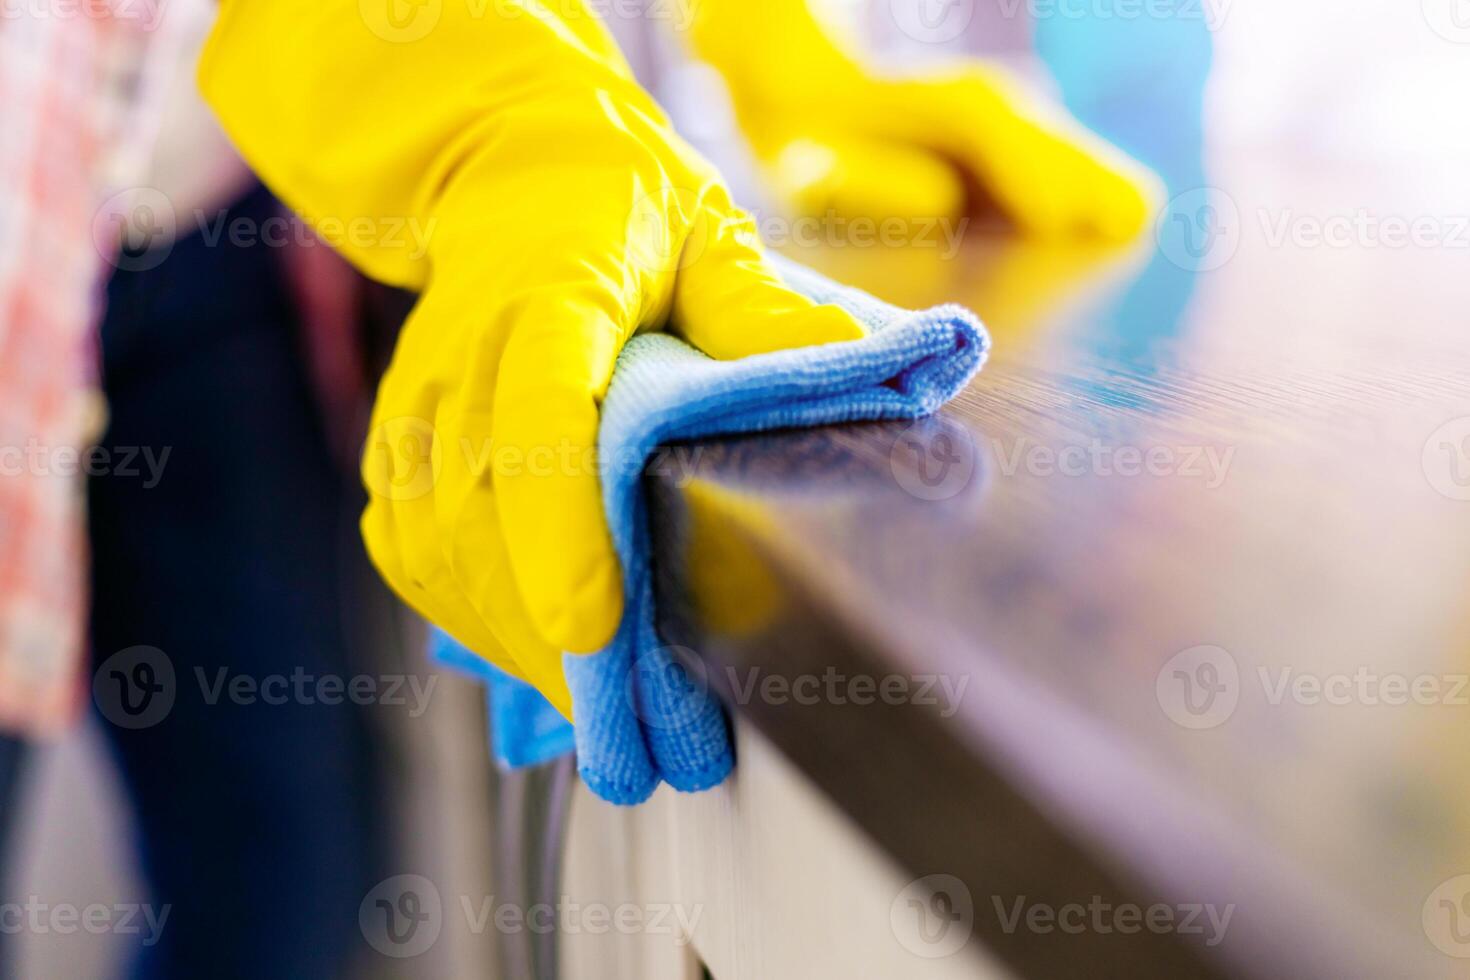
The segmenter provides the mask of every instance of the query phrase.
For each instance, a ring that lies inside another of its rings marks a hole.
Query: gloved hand
[[[685,0],[694,52],[717,68],[726,78],[738,117],[779,196],[797,213],[875,218],[958,217],[972,207],[966,185],[978,186],[1023,231],[1042,238],[1087,237],[1125,241],[1141,232],[1162,202],[1162,185],[1153,174],[1055,108],[1032,96],[1000,69],[974,60],[952,70],[914,78],[883,78],[843,51],[816,20],[804,0]]]
[[[620,620],[623,583],[603,517],[595,456],[599,408],[621,346],[636,331],[669,327],[715,358],[735,358],[786,347],[858,338],[863,330],[847,313],[789,292],[765,263],[750,219],[734,206],[713,168],[673,133],[662,112],[635,82],[605,28],[576,0],[560,0],[557,13],[532,2],[470,4],[456,0],[421,7],[407,20],[377,19],[383,6],[348,0],[225,0],[200,66],[201,87],[245,157],[271,187],[368,274],[422,291],[378,393],[362,470],[371,497],[361,524],[370,555],[386,579],[408,603],[471,649],[533,684],[569,714],[560,651],[592,652],[607,644]]]

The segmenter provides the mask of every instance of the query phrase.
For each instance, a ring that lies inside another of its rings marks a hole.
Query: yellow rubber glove
[[[384,577],[411,606],[498,666],[529,680],[569,714],[560,651],[593,652],[610,640],[621,614],[621,574],[603,518],[595,446],[600,405],[622,344],[636,331],[670,326],[715,358],[734,358],[786,347],[858,338],[863,330],[849,315],[786,290],[764,260],[750,218],[733,206],[714,169],[674,134],[652,99],[638,87],[604,27],[576,0],[559,0],[556,14],[533,2],[447,0],[399,9],[389,0],[225,0],[200,65],[200,86],[242,152],[268,185],[368,274],[422,291],[379,390],[362,470],[371,498],[361,524],[369,552]]]
[[[1023,231],[1040,236],[1128,240],[1147,227],[1162,200],[1162,185],[1153,174],[1055,108],[1032,96],[1000,69],[974,60],[946,72],[915,78],[882,78],[842,50],[815,19],[805,0],[684,0],[694,52],[726,77],[739,120],[785,204],[799,213],[875,218],[958,217],[975,206],[966,187],[976,185]]]

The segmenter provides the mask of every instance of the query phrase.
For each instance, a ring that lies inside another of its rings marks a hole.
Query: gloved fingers
[[[988,153],[984,159],[971,158],[977,168],[989,166],[986,182],[996,200],[1020,229],[1039,238],[1069,238],[1091,234],[1094,211],[1102,205],[1079,191],[1091,183],[1089,162],[1063,139],[1023,116],[1006,120],[1007,131],[998,140],[1011,148],[1003,162]]]
[[[1164,204],[1167,194],[1161,179],[1150,170],[1104,142],[1088,140],[1076,145],[1089,156],[1092,166],[1085,179],[1085,193],[1095,206],[1091,215],[1091,229],[1100,237],[1111,240],[1124,241],[1134,238],[1148,227]]]
[[[998,70],[976,64],[956,77],[899,85],[894,92],[898,101],[911,103],[917,111],[904,124],[916,140],[936,142],[972,173],[1020,229],[1039,237],[1128,240],[1143,230],[1161,199],[1159,182],[1147,169],[1090,132],[1060,109],[1050,106]],[[918,130],[933,127],[927,136]]]
[[[687,256],[676,283],[671,328],[708,355],[720,359],[732,359],[788,348],[859,339],[866,331],[849,313],[832,305],[820,305],[788,288],[766,259],[751,216],[731,206],[721,189],[706,202],[713,231],[706,237],[697,256]]]
[[[609,642],[621,619],[623,588],[620,568],[604,516],[596,451],[600,402],[627,330],[618,301],[593,289],[572,287],[535,291],[529,301],[517,304],[497,375],[493,439],[497,460],[493,475],[495,504],[514,579],[531,620],[541,637],[556,649],[580,653],[596,652]]]
[[[407,498],[409,482],[394,483],[392,471],[384,468],[383,442],[370,437],[363,459],[364,481],[370,496],[360,521],[362,534],[370,560],[379,573],[400,598],[423,617],[449,632],[458,642],[513,676],[521,674],[516,660],[451,581],[447,569],[424,544],[437,541],[432,532],[432,501]],[[389,426],[374,426],[376,435]]]
[[[895,141],[853,136],[830,136],[819,138],[802,137],[785,142],[770,157],[770,177],[777,191],[799,215],[835,215],[842,218],[880,221],[891,218],[953,218],[964,213],[965,189],[960,175],[949,161],[922,147]]]
[[[1003,189],[997,196],[1008,201],[1012,215],[1023,228],[1043,237],[1091,237],[1120,241],[1132,239],[1145,228],[1155,208],[1157,178],[1109,145],[1079,128],[1016,116],[1009,139],[1014,147],[1015,173],[1002,179]]]
[[[610,153],[633,153],[618,142],[599,166],[575,168],[564,157],[568,126],[557,128],[563,108],[512,121],[521,128],[505,145],[534,146],[554,140],[551,162],[536,166],[490,153],[470,163],[444,202],[454,215],[494,215],[494,220],[448,222],[434,244],[435,273],[415,315],[434,330],[404,332],[394,354],[440,388],[433,394],[439,429],[449,437],[445,478],[435,494],[436,536],[459,590],[496,631],[527,677],[555,703],[564,695],[561,651],[591,652],[605,645],[621,617],[622,579],[603,517],[595,453],[599,399],[644,295],[652,292],[658,278],[631,262],[638,234],[651,235],[629,200],[640,195],[637,169]]]
[[[439,514],[442,546],[453,580],[450,590],[464,596],[481,622],[489,623],[516,666],[512,672],[532,684],[565,715],[570,716],[570,699],[562,669],[561,649],[548,642],[534,624],[515,577],[501,523],[494,487],[494,473],[501,470],[513,472],[522,464],[495,444],[489,417],[460,418],[458,441],[470,460],[475,476],[458,484],[454,492],[441,493],[436,503]]]
[[[561,652],[551,648],[534,632],[509,575],[497,582],[494,589],[479,592],[492,600],[483,607],[473,603],[456,573],[461,567],[478,568],[478,563],[445,563],[437,560],[410,572],[400,560],[413,552],[404,532],[415,524],[405,512],[415,509],[372,498],[361,519],[363,537],[373,565],[398,596],[418,614],[446,631],[459,643],[510,675],[532,683],[564,716],[571,717],[571,700],[561,668]],[[485,538],[468,532],[449,541],[450,548]],[[479,513],[494,517],[493,503]],[[503,543],[491,540],[494,547],[503,552]],[[387,547],[389,541],[397,541],[397,547]]]
[[[475,403],[486,385],[474,371],[475,358],[498,362],[499,344],[482,330],[471,355],[457,340],[468,320],[483,323],[483,305],[465,299],[453,280],[429,289],[402,329],[392,363],[383,380],[362,461],[362,477],[370,498],[361,525],[370,556],[384,578],[410,606],[501,669],[535,684],[564,713],[571,710],[560,668],[560,651],[550,647],[532,628],[509,569],[491,491],[492,443],[489,405]],[[456,371],[423,371],[432,358],[453,357]],[[439,385],[434,379],[464,377],[460,387]]]

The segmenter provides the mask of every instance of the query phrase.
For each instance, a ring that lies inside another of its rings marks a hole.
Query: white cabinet
[[[699,980],[703,964],[715,980],[1000,980],[1005,972],[984,954],[965,922],[921,921],[931,912],[912,881],[758,735],[737,722],[738,770],[724,785],[705,793],[681,794],[664,787],[642,807],[622,808],[603,803],[580,785],[573,801],[563,892],[562,976],[567,980]]]

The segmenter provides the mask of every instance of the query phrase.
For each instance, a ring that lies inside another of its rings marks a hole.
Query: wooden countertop
[[[955,874],[971,893],[977,938],[1022,976],[1450,976],[1469,952],[1470,862],[1470,780],[1465,777],[1470,681],[1470,230],[1456,247],[1456,214],[1424,206],[1446,179],[1423,159],[1327,158],[1289,139],[1266,149],[1233,147],[1203,155],[1211,194],[1176,199],[1158,234],[1127,255],[1023,245],[998,235],[974,234],[956,258],[932,249],[831,249],[789,253],[905,306],[959,300],[981,313],[995,338],[992,362],[942,417],[919,425],[864,425],[699,444],[653,486],[665,636],[687,647],[696,671],[914,875]],[[1075,934],[1006,925],[1015,904],[1059,906],[1109,904],[1234,907],[1222,942],[1203,934],[1086,928]],[[1423,219],[1421,242],[1393,245],[1394,222]],[[1353,218],[1341,246],[1328,241],[1339,215]]]

